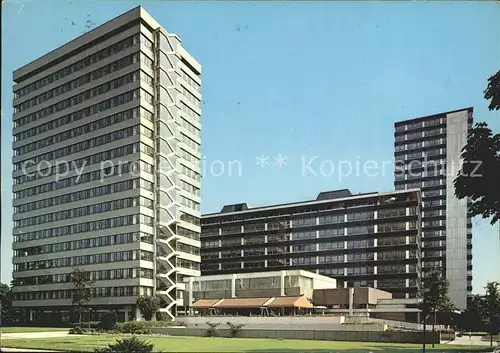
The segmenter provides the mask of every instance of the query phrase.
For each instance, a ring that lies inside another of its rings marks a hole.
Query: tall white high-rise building
[[[473,119],[473,107],[395,123],[395,190],[420,188],[422,192],[422,267],[424,271],[423,280],[432,268],[439,268],[449,281],[449,297],[458,309],[465,309],[467,305],[467,297],[472,291],[472,228],[471,215],[467,199],[460,200],[455,196],[454,181],[461,166],[461,151],[467,142],[467,137],[472,127]]]
[[[184,277],[200,276],[200,100],[201,66],[183,47],[179,36],[167,32],[142,7],[137,7],[20,68],[14,72],[13,160],[14,254],[14,303],[24,320],[57,322],[70,320],[72,290],[71,273],[77,267],[88,272],[95,283],[89,308],[94,321],[102,311],[117,310],[121,321],[141,318],[135,302],[138,295],[158,295],[164,317],[173,319],[183,306]]]

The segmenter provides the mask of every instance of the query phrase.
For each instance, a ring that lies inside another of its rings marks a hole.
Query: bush
[[[227,325],[230,327],[231,337],[236,337],[237,335],[241,330],[244,326],[244,324],[235,325],[230,322],[227,322]]]
[[[137,301],[136,302],[139,309],[142,315],[146,321],[151,321],[152,319],[160,308],[160,302],[158,298],[156,297],[146,296],[142,295],[137,297]]]
[[[117,316],[116,312],[112,311],[108,311],[102,315],[100,319],[99,328],[106,331],[115,329],[115,328],[117,324]]]
[[[209,327],[206,332],[208,337],[216,337],[217,335],[217,328],[220,324],[221,323],[216,323],[206,322],[206,323]]]
[[[75,327],[74,327],[69,330],[69,334],[84,334],[84,330],[79,326]]]
[[[147,322],[135,321],[128,321],[130,322],[126,322],[117,324],[116,328],[119,332],[123,333],[142,334],[151,334],[151,329],[152,325]]]
[[[73,323],[73,328],[80,327],[86,329],[87,329],[90,327],[92,329],[96,329],[100,328],[100,322],[96,321],[91,321],[89,326],[89,322],[82,322],[81,324],[79,323]]]
[[[117,340],[116,344],[111,344],[107,346],[109,347],[103,348],[98,348],[93,351],[99,353],[128,353],[132,352],[137,353],[152,353],[154,345],[144,340],[139,339],[136,337],[132,337],[130,338],[126,338],[122,340]]]

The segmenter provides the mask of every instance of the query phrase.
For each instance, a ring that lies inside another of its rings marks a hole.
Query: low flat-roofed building
[[[336,313],[350,317],[357,316],[362,316],[387,320],[415,322],[419,320],[418,315],[420,311],[417,307],[419,299],[411,298],[393,298],[391,293],[377,289],[365,287],[359,288],[316,289],[313,293],[313,302],[315,306],[324,308],[323,312],[329,314]]]
[[[242,273],[203,276],[186,279],[186,294],[184,306],[190,309],[191,315],[195,313],[215,316],[224,315],[249,316],[288,315],[305,314],[356,317],[368,317],[388,320],[418,322],[418,313],[417,304],[420,299],[412,298],[396,298],[389,292],[369,287],[353,288],[337,288],[336,279],[303,270],[283,270],[279,271]]]
[[[313,298],[313,291],[316,289],[336,288],[336,279],[307,271],[301,270],[283,270],[281,271],[257,272],[211,275],[190,278],[185,280],[187,294],[185,297],[185,306],[188,307],[198,300],[205,299],[259,298],[284,297],[297,297],[304,296],[310,300]]]

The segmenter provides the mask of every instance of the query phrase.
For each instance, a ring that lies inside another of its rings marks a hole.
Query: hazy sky
[[[169,2],[152,1],[141,3],[167,30],[181,36],[185,48],[203,65],[202,146],[204,173],[202,188],[202,212],[217,212],[224,204],[245,202],[252,206],[316,198],[319,191],[348,188],[353,192],[386,191],[393,189],[392,161],[393,157],[393,125],[395,121],[473,106],[475,119],[487,121],[496,131],[500,131],[500,115],[487,110],[487,103],[482,96],[488,77],[500,68],[500,6],[492,2],[310,2]],[[21,1],[7,0],[2,10],[2,229],[2,283],[11,280],[12,207],[11,188],[12,71],[83,33],[87,23],[100,24],[140,4],[133,1]],[[473,233],[474,291],[479,293],[487,280],[500,280],[500,261],[499,228],[490,226],[488,221],[475,219]],[[365,173],[362,166],[368,162],[379,167]],[[311,169],[304,173],[302,163],[312,160]],[[260,155],[269,163],[263,166],[255,165]],[[346,176],[347,162],[355,169]],[[276,158],[285,164],[276,165]],[[356,163],[362,167],[356,172]]]

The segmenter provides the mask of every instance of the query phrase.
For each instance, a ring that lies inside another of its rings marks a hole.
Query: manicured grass
[[[5,333],[16,333],[35,332],[44,332],[65,331],[69,331],[69,328],[47,327],[2,327],[4,326],[0,327],[0,332]]]
[[[282,352],[294,353],[305,352],[328,353],[332,352],[361,353],[373,352],[382,353],[398,352],[403,353],[414,353],[421,352],[421,345],[411,344],[326,341],[298,340],[258,339],[223,338],[179,337],[139,336],[154,344],[154,351],[171,352],[224,352],[259,353],[269,352],[273,353]],[[68,337],[13,340],[3,340],[2,345],[6,347],[74,351],[91,352],[98,347],[104,347],[120,338],[126,337],[128,335],[104,335],[82,336],[77,335]],[[437,345],[433,350],[429,344],[427,350],[441,353],[489,351],[483,347],[476,348],[445,345]]]

